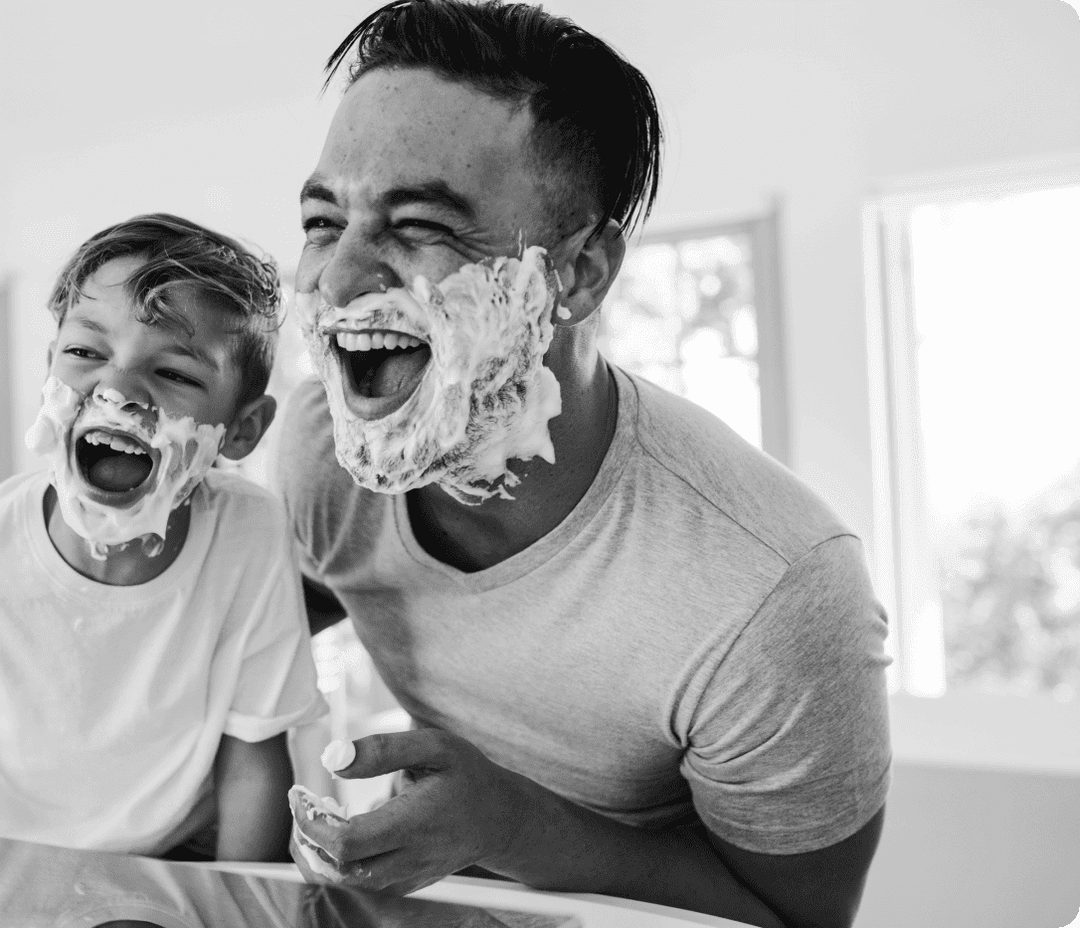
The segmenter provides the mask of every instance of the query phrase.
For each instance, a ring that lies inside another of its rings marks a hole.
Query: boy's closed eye
[[[76,345],[74,346],[69,346],[63,349],[63,353],[69,355],[86,360],[99,360],[102,356],[97,352],[91,349]]]
[[[159,369],[156,374],[164,379],[174,383],[203,390],[206,389],[205,385],[200,381],[186,374],[174,370],[166,369]]]

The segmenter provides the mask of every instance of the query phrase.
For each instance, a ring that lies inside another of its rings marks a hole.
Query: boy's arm
[[[272,861],[289,861],[288,847],[291,825],[287,794],[293,783],[293,772],[287,749],[286,733],[262,741],[250,743],[223,733],[215,762],[215,778],[219,827],[216,852],[217,860]]]

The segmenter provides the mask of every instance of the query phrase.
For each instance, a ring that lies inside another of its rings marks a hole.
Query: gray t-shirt
[[[883,806],[888,786],[890,758],[883,646],[887,621],[871,587],[859,541],[804,484],[709,413],[616,368],[619,405],[616,434],[594,483],[565,521],[526,550],[482,572],[464,573],[427,555],[412,534],[405,497],[374,494],[357,486],[335,460],[330,416],[321,386],[312,380],[299,387],[287,405],[277,468],[306,574],[332,590],[345,606],[385,683],[419,725],[440,727],[466,738],[494,761],[591,810],[630,824],[657,827],[693,820],[694,812],[719,837],[748,850],[778,854],[810,851],[834,844],[855,832]]]

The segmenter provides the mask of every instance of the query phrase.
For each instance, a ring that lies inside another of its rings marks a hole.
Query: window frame
[[[762,450],[787,467],[792,468],[789,394],[784,329],[781,250],[782,220],[782,201],[775,197],[762,212],[691,223],[674,221],[651,223],[647,231],[627,242],[628,250],[642,246],[665,244],[673,245],[683,241],[725,236],[745,235],[751,240],[755,319],[758,341],[756,358],[760,396]]]
[[[15,433],[16,425],[14,359],[13,347],[14,333],[15,278],[8,274],[0,274],[0,482],[15,473]]]
[[[915,323],[911,281],[910,214],[916,206],[1019,194],[1080,184],[1080,153],[1068,153],[1020,162],[975,167],[968,170],[877,180],[863,201],[863,227],[874,527],[871,567],[878,596],[892,618],[887,649],[894,660],[889,675],[893,746],[895,759],[912,763],[1076,775],[1080,773],[1080,702],[1063,703],[1046,696],[944,691],[943,669],[919,665],[916,655],[936,632],[932,610],[938,600],[932,577],[926,509],[926,480],[920,424]]]

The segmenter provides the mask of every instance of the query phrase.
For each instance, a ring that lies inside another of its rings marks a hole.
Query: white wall
[[[693,222],[756,210],[775,194],[785,202],[784,262],[794,467],[869,543],[873,529],[860,217],[861,199],[879,176],[943,171],[1080,150],[1080,18],[1060,0],[797,0],[553,0],[546,5],[610,40],[647,73],[664,108],[670,144],[656,222]],[[318,4],[194,0],[181,6],[107,2],[12,4],[0,31],[0,269],[19,275],[14,333],[16,416],[10,427],[20,436],[33,416],[50,326],[40,304],[54,270],[82,239],[108,223],[144,210],[169,209],[261,244],[291,268],[300,243],[295,197],[316,156],[336,96],[317,102],[321,62],[372,3],[323,0]],[[1080,821],[1080,801],[1074,781],[900,767],[882,848],[867,894],[861,925],[1050,925],[1069,893],[1080,907],[1080,884],[1044,886],[1067,872],[1052,862],[1078,855],[1060,824]],[[1030,901],[1047,895],[1051,909]],[[1013,910],[1039,917],[1017,921]]]

